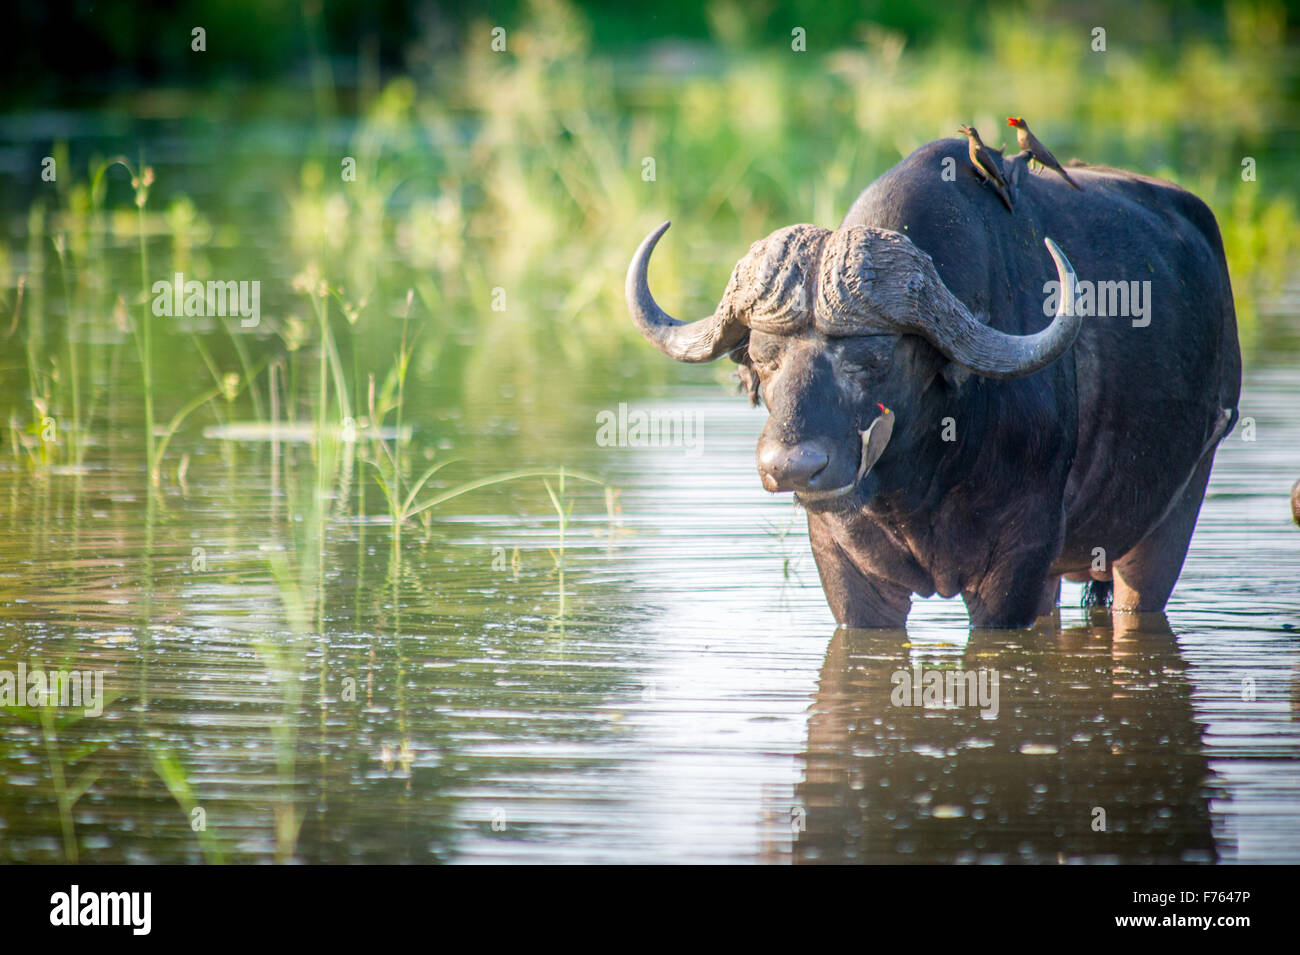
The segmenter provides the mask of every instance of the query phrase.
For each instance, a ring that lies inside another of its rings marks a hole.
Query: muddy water
[[[276,569],[305,562],[298,475],[308,447],[186,429],[169,457],[189,456],[183,484],[172,476],[151,495],[130,429],[116,429],[83,468],[35,473],[16,460],[0,468],[0,664],[105,672],[103,715],[62,707],[43,723],[35,710],[0,714],[0,859],[6,862],[381,861],[893,861],[1300,862],[1300,530],[1288,522],[1287,491],[1300,472],[1300,387],[1285,373],[1259,373],[1248,382],[1241,410],[1255,421],[1254,442],[1236,432],[1222,448],[1185,571],[1165,616],[1117,622],[1076,609],[1078,589],[1067,586],[1059,619],[1024,633],[970,633],[959,601],[919,601],[906,632],[837,632],[823,601],[799,511],[759,489],[751,455],[763,415],[713,386],[678,386],[630,406],[698,414],[695,447],[601,447],[593,438],[598,405],[548,411],[577,423],[525,467],[564,464],[598,474],[619,493],[567,482],[564,536],[540,480],[485,489],[408,526],[395,550],[386,515],[331,507],[310,586]],[[999,674],[997,714],[971,706],[894,706],[894,674],[955,668]],[[293,626],[294,601],[309,606],[310,627]],[[513,413],[506,398],[479,415]]]

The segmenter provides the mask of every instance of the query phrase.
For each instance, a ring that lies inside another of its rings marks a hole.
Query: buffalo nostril
[[[787,446],[774,444],[761,447],[758,454],[758,467],[764,488],[770,491],[793,491],[809,488],[829,464],[829,456],[823,451],[803,445]]]

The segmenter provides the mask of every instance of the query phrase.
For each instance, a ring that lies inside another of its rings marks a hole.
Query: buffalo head
[[[942,282],[930,257],[900,233],[860,225],[833,231],[805,224],[781,229],[754,244],[737,265],[714,314],[689,324],[673,318],[657,306],[646,281],[650,256],[670,223],[664,223],[645,239],[633,257],[626,278],[626,305],[641,334],[665,355],[683,362],[710,362],[728,353],[736,360],[754,401],[761,396],[771,415],[756,449],[759,473],[768,491],[792,491],[812,510],[835,510],[869,497],[874,487],[872,468],[885,451],[896,421],[904,432],[920,405],[921,394],[941,365],[948,379],[958,380],[970,373],[987,378],[1012,378],[1037,372],[1058,358],[1074,342],[1081,320],[1073,310],[1075,275],[1053,240],[1045,240],[1061,281],[1060,307],[1051,325],[1034,335],[1008,335],[981,322]],[[927,354],[935,368],[924,369]]]

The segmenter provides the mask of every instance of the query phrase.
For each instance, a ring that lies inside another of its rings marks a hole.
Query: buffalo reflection
[[[1216,857],[1209,812],[1210,775],[1201,744],[1202,727],[1193,720],[1190,689],[1174,636],[1163,613],[1128,617],[1101,613],[1091,625],[1061,628],[1052,617],[1030,631],[972,631],[968,645],[943,662],[941,652],[909,651],[905,630],[836,631],[828,651],[810,721],[804,782],[797,787],[795,862],[1213,862]],[[917,663],[927,669],[957,668],[968,674],[996,669],[998,698],[995,718],[973,698],[964,706],[900,705],[900,670],[915,675]]]

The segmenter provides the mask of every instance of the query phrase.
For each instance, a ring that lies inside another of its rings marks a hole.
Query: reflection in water
[[[85,473],[42,475],[0,464],[0,670],[22,662],[106,670],[104,715],[51,723],[0,712],[0,862],[119,862],[756,861],[1300,861],[1300,639],[1300,537],[1285,507],[1300,444],[1297,382],[1280,375],[1254,377],[1242,400],[1260,439],[1224,443],[1168,621],[1085,617],[1068,587],[1058,623],[1025,633],[970,633],[959,601],[917,600],[906,633],[834,633],[798,513],[758,486],[752,452],[763,415],[712,386],[680,389],[673,401],[703,416],[700,454],[596,446],[594,408],[551,407],[531,421],[554,440],[542,458],[518,453],[513,437],[464,432],[456,440],[493,461],[597,471],[620,491],[613,518],[599,490],[578,489],[562,555],[554,510],[540,482],[486,490],[404,533],[399,549],[375,515],[332,514],[319,551],[320,593],[309,561],[299,591],[273,573],[276,554],[303,569],[302,495],[290,479],[315,467],[303,448],[178,434],[174,448],[190,460],[187,480],[150,496],[128,437]],[[892,707],[892,672],[915,666],[999,671],[997,719],[982,719],[977,710]],[[287,611],[295,598],[309,609],[311,628],[299,633]],[[475,413],[503,419],[520,411],[505,397]]]
[[[1191,690],[1173,633],[1163,613],[1125,619],[1098,613],[1095,625],[1063,627],[1044,621],[1030,632],[975,631],[961,654],[929,655],[925,667],[971,671],[995,669],[1000,675],[996,717],[976,706],[898,706],[891,676],[920,662],[904,631],[837,631],[830,644],[809,723],[806,779],[797,791],[806,815],[794,852],[797,862],[1054,862],[1094,861],[1207,862],[1216,858],[1210,823],[1208,764],[1202,748],[1202,726],[1193,719]]]

